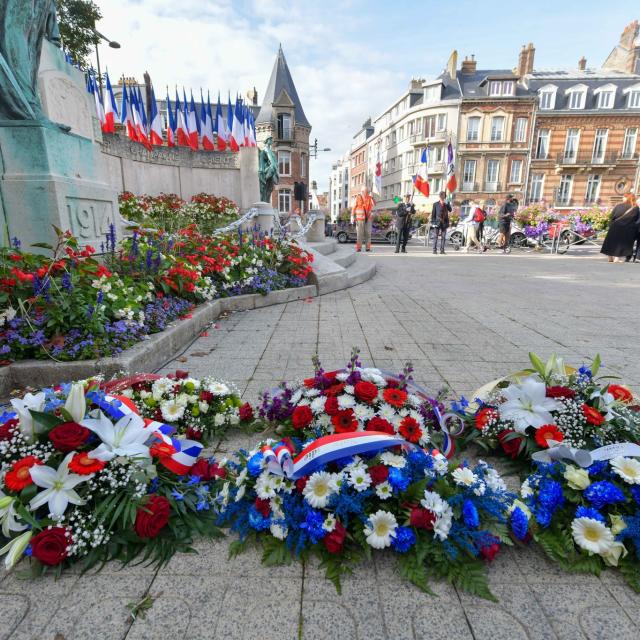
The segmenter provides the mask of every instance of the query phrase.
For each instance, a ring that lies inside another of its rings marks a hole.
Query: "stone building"
[[[256,134],[259,147],[263,147],[267,138],[271,137],[273,141],[272,147],[277,155],[280,180],[272,195],[272,204],[280,213],[289,214],[299,207],[302,212],[308,209],[309,163],[309,140],[311,125],[306,117],[283,52],[280,46],[262,104],[256,118]],[[301,199],[295,200],[295,182],[304,184],[304,193]]]
[[[350,178],[350,155],[348,153],[332,165],[329,181],[328,204],[330,217],[332,222],[336,222],[340,213],[350,206],[349,192]]]
[[[372,178],[369,174],[368,169],[368,146],[367,142],[374,132],[374,128],[369,117],[362,127],[354,137],[350,153],[350,176],[348,197],[349,203],[353,202],[355,197],[360,191],[363,186],[372,189]]]

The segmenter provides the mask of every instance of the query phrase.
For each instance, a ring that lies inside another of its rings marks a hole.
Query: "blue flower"
[[[606,520],[599,511],[590,507],[580,506],[576,511],[576,518],[590,518],[606,524]]]
[[[396,528],[395,535],[392,539],[392,545],[395,550],[400,553],[406,553],[416,542],[417,538],[413,530],[409,527],[400,526]]]
[[[171,493],[171,494],[177,502],[178,501],[183,501],[185,496],[176,489],[173,489]]]
[[[154,493],[158,490],[159,484],[160,481],[158,477],[154,477],[149,484],[147,491],[149,493]]]
[[[388,480],[391,486],[396,490],[400,492],[405,491],[408,487],[410,483],[410,479],[401,469],[395,468],[389,468]]]
[[[630,490],[632,496],[636,503],[640,505],[640,486],[632,486]],[[1,423],[2,419],[0,416],[0,421]]]
[[[515,535],[519,540],[523,540],[527,536],[529,525],[529,520],[523,510],[517,507],[511,512],[511,527]]]
[[[323,526],[325,518],[321,512],[313,509],[309,509],[306,515],[305,522],[299,526],[306,531],[313,544],[317,544],[327,533],[324,529]]]
[[[260,451],[251,457],[247,462],[247,468],[248,472],[252,477],[256,477],[261,473],[262,469],[263,454]]]
[[[208,502],[206,500],[202,500],[197,503],[196,508],[197,511],[208,510],[209,510],[210,506]]]
[[[464,521],[467,526],[474,529],[478,527],[480,523],[479,516],[478,512],[472,500],[466,499],[463,504],[462,511]]]
[[[544,528],[550,526],[552,513],[547,509],[540,507],[535,510],[534,515],[537,522]]]
[[[265,517],[259,512],[257,510],[254,505],[249,510],[248,515],[249,525],[254,529],[258,531],[264,530],[270,527],[270,519]]]
[[[606,505],[621,502],[625,502],[625,496],[622,490],[612,483],[608,481],[600,481],[591,484],[583,493],[586,499],[590,502],[597,508],[602,508]]]
[[[564,504],[564,498],[561,485],[559,482],[552,480],[545,480],[540,484],[539,497],[540,505],[552,513]]]

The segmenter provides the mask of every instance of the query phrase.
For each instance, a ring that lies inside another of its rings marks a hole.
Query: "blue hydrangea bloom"
[[[564,498],[561,484],[554,480],[544,480],[540,485],[539,496],[538,498],[541,506],[552,513],[564,504]]]
[[[388,480],[391,486],[396,490],[400,492],[405,491],[408,487],[410,483],[410,478],[404,473],[402,469],[392,468],[389,471]]]
[[[535,510],[534,515],[537,522],[544,528],[548,527],[551,521],[552,513],[547,509],[543,508],[539,508]]]
[[[396,528],[395,536],[392,539],[392,545],[395,550],[400,553],[406,553],[416,542],[416,535],[410,527],[401,527]]]
[[[632,496],[636,503],[640,505],[640,486],[632,486],[630,490]]]
[[[576,511],[576,518],[590,518],[606,524],[606,520],[602,514],[596,509],[584,506],[580,506]]]
[[[462,511],[464,521],[467,526],[474,529],[478,527],[480,523],[479,516],[478,512],[472,500],[466,499],[463,504]]]
[[[269,518],[265,518],[253,505],[249,510],[248,515],[249,525],[254,529],[258,531],[264,530],[270,527],[270,522]]]
[[[248,472],[252,477],[256,477],[260,474],[262,470],[262,465],[263,455],[260,451],[251,457],[247,462],[247,468]]]
[[[527,517],[523,510],[518,507],[516,507],[511,514],[511,527],[514,533],[519,540],[523,540],[527,535],[529,526],[529,522]]]
[[[323,529],[324,515],[320,512],[313,509],[308,509],[306,516],[305,521],[301,526],[301,528],[306,530],[313,544],[315,544],[325,536],[327,532]]]
[[[583,494],[587,500],[593,504],[597,508],[602,508],[606,505],[625,501],[625,495],[621,489],[609,481],[602,481],[593,483],[585,490]]]

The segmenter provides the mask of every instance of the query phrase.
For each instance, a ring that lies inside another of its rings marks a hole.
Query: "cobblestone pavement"
[[[445,384],[458,393],[470,393],[482,383],[526,365],[528,350],[547,358],[553,351],[578,365],[600,352],[608,374],[621,376],[636,389],[640,388],[640,341],[638,335],[640,264],[609,264],[591,250],[562,257],[531,255],[431,255],[419,246],[409,246],[409,255],[393,255],[389,247],[375,247],[370,259],[377,261],[378,273],[369,283],[320,298],[230,315],[221,321],[165,369],[186,368],[195,376],[210,374],[235,382],[247,400],[255,400],[260,390],[309,373],[311,356],[317,352],[326,368],[343,367],[354,345],[361,347],[363,362],[398,371],[408,359],[414,363],[416,380],[433,390]],[[380,554],[346,580],[341,598],[314,565],[265,569],[254,552],[227,561],[227,542],[197,544],[199,555],[178,555],[159,573],[142,567],[121,570],[109,565],[98,575],[28,582],[13,573],[0,579],[0,638],[93,639],[292,639],[353,638],[514,640],[551,638],[636,640],[640,635],[640,598],[611,573],[598,577],[564,574],[534,550],[504,551],[490,567],[490,582],[499,604],[466,595],[445,584],[435,584],[439,598],[423,594],[396,576],[391,559]],[[125,604],[142,599],[148,592],[156,599],[146,618],[130,622]],[[220,453],[251,444],[252,438],[234,435],[219,444]]]

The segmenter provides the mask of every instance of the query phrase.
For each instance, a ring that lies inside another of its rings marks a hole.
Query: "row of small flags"
[[[421,165],[420,169],[417,174],[413,176],[413,180],[414,188],[426,197],[430,195],[430,189],[428,171],[428,154],[431,147],[425,147],[422,152],[420,161]],[[455,174],[454,153],[454,149],[451,141],[449,141],[447,149],[447,163],[445,175],[446,181],[446,189],[450,194],[454,193],[457,187],[457,182]],[[376,165],[376,177],[378,168]]]
[[[232,107],[230,96],[226,108],[221,104],[219,95],[214,120],[209,92],[205,101],[201,90],[200,111],[198,115],[192,91],[188,102],[184,88],[182,104],[177,89],[173,108],[167,91],[166,101],[168,117],[166,133],[167,145],[171,147],[182,146],[197,150],[202,146],[203,150],[238,151],[240,147],[256,147],[255,121],[252,113],[239,97]],[[147,115],[140,87],[123,84],[123,91],[119,110],[115,99],[108,74],[106,74],[106,89],[102,101],[94,73],[89,73],[87,79],[87,89],[94,97],[98,117],[103,133],[114,133],[116,121],[123,125],[129,138],[144,145],[148,149],[163,145],[163,128],[153,87],[151,89],[151,98],[149,118]]]

